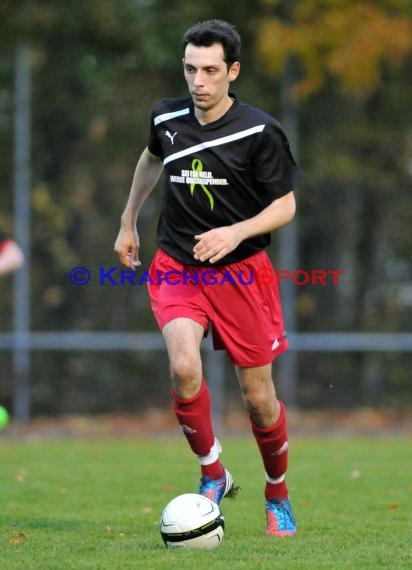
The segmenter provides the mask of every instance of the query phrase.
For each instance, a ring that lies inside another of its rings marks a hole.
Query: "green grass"
[[[235,501],[225,500],[222,505],[226,523],[225,539],[219,549],[212,551],[176,551],[164,549],[158,526],[161,510],[168,501],[178,494],[195,490],[199,469],[182,440],[155,439],[150,441],[104,441],[16,442],[2,438],[0,442],[0,563],[3,570],[160,569],[198,570],[277,569],[399,569],[412,567],[412,463],[411,440],[406,438],[346,439],[306,439],[292,438],[288,481],[299,529],[297,537],[282,539],[269,538],[264,535],[263,488],[260,459],[251,438],[224,440],[224,461],[234,474],[242,489]]]

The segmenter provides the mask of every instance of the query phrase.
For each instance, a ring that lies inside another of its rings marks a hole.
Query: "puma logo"
[[[167,130],[166,129],[165,134],[170,140],[172,145],[174,145],[174,138],[177,134],[177,132],[176,131],[173,135]]]

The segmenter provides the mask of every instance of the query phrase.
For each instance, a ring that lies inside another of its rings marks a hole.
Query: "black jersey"
[[[209,261],[201,262],[193,258],[194,236],[214,228],[233,224],[256,215],[274,200],[293,190],[300,176],[300,172],[291,153],[288,142],[278,122],[269,115],[236,99],[226,114],[214,122],[202,125],[196,120],[192,98],[162,100],[155,105],[152,116],[150,140],[148,146],[149,151],[162,159],[165,170],[165,192],[157,232],[158,245],[173,257],[186,264],[197,265],[209,265]],[[232,252],[219,261],[220,265],[239,261],[266,247],[270,242],[270,234],[264,234],[245,240]]]

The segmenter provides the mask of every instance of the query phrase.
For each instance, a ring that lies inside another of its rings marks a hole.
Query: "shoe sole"
[[[283,537],[294,536],[297,534],[297,530],[293,531],[280,531],[272,532],[266,531],[266,535],[268,536]]]

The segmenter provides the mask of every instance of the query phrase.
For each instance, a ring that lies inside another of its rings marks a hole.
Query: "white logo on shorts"
[[[278,339],[275,339],[275,340],[272,345],[271,349],[274,350],[278,348],[280,344]]]

